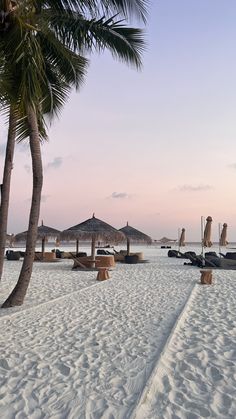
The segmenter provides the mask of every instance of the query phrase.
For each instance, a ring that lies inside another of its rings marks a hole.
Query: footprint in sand
[[[70,368],[65,365],[66,364],[61,363],[59,364],[56,365],[56,366],[62,375],[67,376],[69,376],[70,372]]]
[[[218,381],[223,379],[223,376],[218,369],[219,368],[213,367],[208,367],[206,370],[206,374],[210,379],[213,382]]]
[[[6,370],[10,370],[10,368],[6,359],[1,358],[0,361],[0,367]]]

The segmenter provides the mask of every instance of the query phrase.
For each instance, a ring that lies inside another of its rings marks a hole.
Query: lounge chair
[[[106,250],[102,249],[98,249],[97,251],[97,255],[114,255],[114,252],[113,252]]]
[[[19,260],[21,256],[21,255],[19,251],[8,250],[7,252],[6,250],[6,256],[7,260]]]
[[[189,259],[192,263],[184,263],[184,265],[189,265],[196,266],[202,268],[206,267],[214,269],[235,270],[236,270],[236,261],[235,259],[221,258],[217,256],[210,256],[208,255],[207,257],[197,256],[196,257],[190,256]]]
[[[169,258],[170,257],[174,257],[176,258],[181,257],[180,254],[181,253],[177,250],[169,250],[167,254]]]
[[[96,262],[91,260],[93,259],[86,258],[87,260],[86,259],[85,261],[85,257],[82,257],[80,261],[79,259],[81,258],[76,257],[71,251],[70,254],[72,260],[73,258],[74,264],[71,270],[75,270],[92,271],[97,271],[98,269],[94,267],[91,266],[92,262],[93,264]]]
[[[175,257],[185,259],[195,258],[197,256],[195,252],[193,251],[188,251],[184,253],[183,253],[179,251],[174,251],[178,253],[178,256]]]
[[[227,252],[226,254],[220,253],[220,255],[224,258],[234,260],[236,260],[236,252]]]
[[[34,261],[45,262],[59,262],[58,258],[56,258],[56,253],[54,252],[44,252],[42,256],[42,252],[35,252]]]

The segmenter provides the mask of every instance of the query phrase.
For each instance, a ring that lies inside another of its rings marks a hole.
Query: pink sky
[[[147,31],[148,48],[143,61],[143,70],[139,72],[113,60],[108,53],[91,57],[91,64],[85,84],[79,93],[72,94],[61,115],[60,120],[55,120],[49,131],[50,142],[43,145],[42,150],[45,170],[41,216],[45,224],[60,229],[65,229],[94,215],[118,228],[124,226],[126,222],[157,239],[164,235],[176,238],[179,228],[185,227],[187,241],[200,240],[200,216],[213,216],[213,241],[218,239],[218,223],[228,222],[229,240],[236,241],[236,196],[235,191],[236,169],[236,80],[235,40],[236,36],[236,1],[206,0],[193,1],[185,0],[158,0],[152,8]],[[8,233],[16,233],[27,229],[29,205],[31,193],[31,162],[27,146],[17,145],[14,165]],[[4,149],[7,127],[0,133],[0,152]],[[3,164],[3,153],[0,158]]]

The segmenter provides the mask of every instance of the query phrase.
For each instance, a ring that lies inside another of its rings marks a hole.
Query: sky
[[[143,69],[139,71],[115,60],[108,52],[91,55],[89,68],[85,82],[80,91],[72,93],[59,118],[53,121],[49,129],[49,141],[42,146],[44,181],[40,219],[47,225],[62,230],[89,219],[93,215],[120,229],[127,223],[156,239],[166,236],[177,239],[179,228],[186,227],[186,241],[201,241],[201,217],[213,216],[212,239],[218,240],[219,224],[228,223],[228,240],[236,241],[236,76],[236,0],[152,0],[145,35],[147,46],[143,58]],[[8,233],[16,233],[27,230],[32,184],[31,161],[27,143],[16,146],[11,192]],[[1,118],[0,143],[0,168],[2,173],[7,126]]]

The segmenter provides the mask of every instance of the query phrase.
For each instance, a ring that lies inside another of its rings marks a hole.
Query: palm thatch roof
[[[134,228],[134,227],[129,226],[127,222],[127,225],[119,230],[120,231],[124,234],[126,238],[130,240],[132,242],[141,243],[139,242],[150,244],[152,243],[152,241],[151,237]]]
[[[45,239],[58,237],[60,235],[60,231],[51,227],[47,226],[44,225],[42,221],[42,225],[38,227],[37,235],[37,239]],[[19,242],[21,241],[25,241],[27,236],[27,231],[23,231],[25,232],[19,233],[16,236],[15,234],[14,240]]]
[[[88,219],[81,223],[71,227],[61,232],[61,238],[66,240],[79,239],[85,240],[90,239],[94,239],[97,241],[102,240],[113,241],[117,243],[123,241],[124,237],[123,233],[105,222],[97,218],[93,214],[92,218]]]

